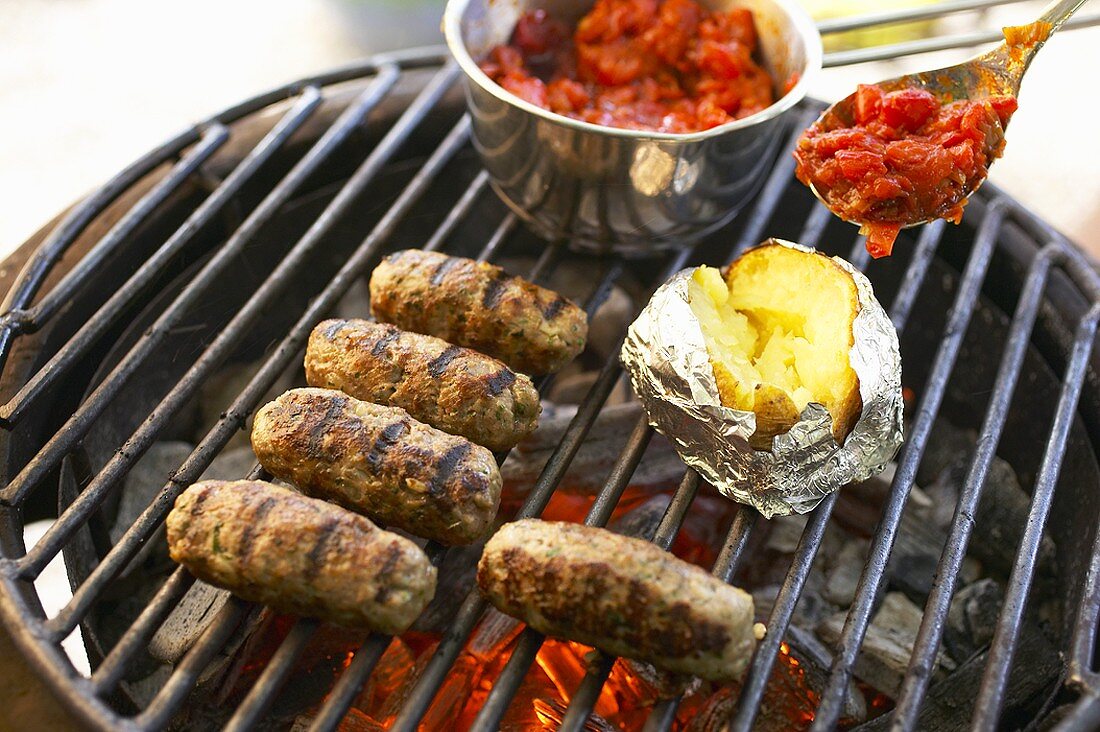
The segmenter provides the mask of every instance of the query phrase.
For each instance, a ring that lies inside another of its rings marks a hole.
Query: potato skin
[[[534,375],[557,372],[583,350],[587,336],[587,316],[580,307],[558,294],[517,277],[508,276],[501,267],[464,258],[417,250],[404,250],[386,257],[373,272],[370,283],[371,307],[376,318],[408,330],[433,335],[458,345],[468,347],[496,357],[517,371]]]
[[[770,449],[775,435],[786,433],[800,418],[800,414],[795,404],[786,392],[770,384],[758,384],[755,388],[755,398],[756,430],[749,442],[756,449]]]
[[[252,445],[259,461],[271,474],[296,485],[307,494],[331,500],[383,524],[447,544],[467,544],[485,536],[497,513],[502,480],[492,453],[462,437],[450,435],[414,420],[405,410],[364,402],[335,390],[308,388],[290,390],[263,407],[253,420]]]
[[[591,645],[613,654],[647,662],[665,670],[720,681],[737,679],[749,662],[755,642],[751,596],[643,540],[618,535],[606,530],[577,524],[526,519],[505,525],[488,541],[478,567],[478,584],[483,594],[498,610],[521,619],[542,633]]]
[[[541,407],[537,391],[527,375],[517,374],[497,359],[434,337],[400,330],[396,326],[357,319],[323,321],[311,332],[304,362],[307,380],[311,386],[338,389],[358,399],[403,408],[415,418],[448,433],[464,436],[496,452],[510,449],[537,427]]]
[[[327,503],[263,481],[207,481],[192,485],[179,496],[166,521],[170,556],[199,579],[229,590],[244,599],[268,605],[282,612],[317,618],[349,628],[395,634],[405,631],[434,597],[437,573],[422,550],[409,540],[378,528],[369,520]]]

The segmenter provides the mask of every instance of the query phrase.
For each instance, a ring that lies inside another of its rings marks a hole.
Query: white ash
[[[251,447],[238,447],[225,449],[217,455],[198,480],[238,480],[245,479],[255,466],[257,461]]]
[[[889,592],[868,627],[864,642],[854,668],[856,676],[879,691],[892,697],[896,696],[909,663],[922,617],[922,610],[901,592]],[[846,611],[832,615],[816,627],[819,634],[827,643],[836,644],[840,639],[847,615]],[[942,652],[937,656],[937,668],[933,676],[934,680],[945,670],[952,670],[956,664]]]
[[[961,588],[956,593],[951,603],[944,632],[944,645],[955,660],[961,663],[990,643],[993,637],[1003,599],[1003,589],[995,580],[987,578]]]
[[[870,542],[864,539],[856,538],[848,540],[830,563],[823,592],[824,598],[833,604],[843,607],[849,607],[854,600],[857,586],[866,558]]]

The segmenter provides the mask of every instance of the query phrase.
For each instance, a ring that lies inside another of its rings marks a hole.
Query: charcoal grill
[[[869,262],[862,237],[832,218],[793,177],[790,146],[821,105],[805,103],[792,121],[783,150],[753,201],[730,226],[694,247],[648,260],[572,254],[565,242],[543,243],[524,230],[491,193],[472,153],[453,66],[439,48],[385,56],[280,88],[219,114],[152,151],[42,232],[7,297],[0,326],[4,479],[0,497],[0,614],[21,652],[80,721],[101,729],[161,729],[183,712],[198,681],[255,608],[235,598],[223,606],[185,656],[142,696],[129,686],[127,672],[194,581],[178,568],[140,606],[123,611],[129,567],[157,532],[174,498],[211,463],[276,380],[300,355],[309,331],[386,252],[412,244],[492,260],[512,252],[535,258],[526,276],[543,282],[563,260],[580,256],[593,273],[585,306],[593,313],[614,281],[630,276],[648,290],[688,263],[724,261],[769,235],[793,239],[846,257],[870,276],[901,335],[907,385],[916,393],[908,434],[813,727],[829,730],[837,720],[907,500],[937,415],[944,413],[981,432],[893,720],[898,727],[917,728],[945,618],[990,460],[999,453],[1029,480],[1031,510],[975,704],[959,718],[977,729],[1023,726],[1061,704],[1063,729],[1093,729],[1100,717],[1094,647],[1100,598],[1100,538],[1096,530],[1100,493],[1100,392],[1094,338],[1100,317],[1100,280],[1090,262],[1062,236],[990,184],[980,190],[959,228],[937,222],[903,234],[890,261]],[[101,528],[121,479],[214,372],[227,363],[262,357],[261,364],[141,516],[113,542]],[[1011,674],[1028,672],[1014,653],[1044,531],[1059,545],[1057,588],[1066,610],[1056,630],[1065,663],[1040,702],[1021,708],[1005,695]],[[764,687],[837,500],[835,493],[810,515],[738,699],[732,729],[749,729],[760,710]],[[607,359],[520,511],[522,517],[541,513],[622,373],[615,358]],[[486,605],[476,592],[466,598],[397,718],[395,729],[415,730]],[[230,729],[261,724],[318,625],[298,620],[240,704],[226,712]],[[371,635],[353,657],[312,722],[315,730],[335,730],[391,640]],[[643,419],[636,424],[587,517],[588,524],[605,525],[653,435]],[[528,629],[497,679],[476,723],[478,730],[495,728],[544,638]],[[751,535],[765,523],[751,508],[740,508],[712,571],[727,582],[745,562]],[[57,554],[64,553],[75,595],[61,613],[46,618],[33,582]],[[561,728],[582,729],[614,660],[600,656],[573,696]],[[697,475],[687,470],[652,540],[668,549],[701,485]],[[80,626],[94,671],[81,676],[58,644]],[[23,546],[24,521],[49,511],[56,499],[60,517],[34,547]],[[645,728],[669,729],[678,701],[659,703]],[[436,562],[445,550],[428,547]]]

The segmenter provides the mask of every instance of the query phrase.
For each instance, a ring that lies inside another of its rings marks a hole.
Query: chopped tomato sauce
[[[773,79],[753,58],[758,43],[753,17],[746,8],[712,13],[693,0],[597,0],[590,12],[581,18],[573,33],[543,10],[528,12],[519,19],[508,44],[495,47],[481,63],[482,70],[505,89],[531,103],[569,117],[610,127],[681,133],[708,129],[759,112],[773,103]]]
[[[943,103],[923,88],[905,88],[888,92],[875,85],[860,85],[851,108],[852,119],[840,119],[837,112],[830,113],[806,130],[795,149],[797,179],[814,188],[838,217],[863,225],[869,251],[874,257],[889,256],[899,229],[907,225],[939,217],[958,223],[968,194],[985,179],[988,165],[1004,152],[1004,128],[1018,104],[1013,96],[1003,96]]]
[[[1004,27],[1003,32],[1009,46],[1018,46],[1029,47],[1045,41],[1049,38],[1052,28],[1051,22],[1037,21],[1028,25]]]

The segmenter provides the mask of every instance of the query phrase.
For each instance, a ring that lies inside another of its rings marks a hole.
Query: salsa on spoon
[[[860,85],[856,92],[829,107],[803,134],[795,151],[796,174],[837,217],[860,225],[872,257],[888,256],[900,229],[942,218],[958,223],[968,197],[986,180],[989,165],[1004,152],[1004,131],[1014,111],[1021,80],[1037,50],[1086,0],[1054,0],[1034,24],[1005,28],[1005,42],[991,51],[954,66],[899,77],[870,85]]]

